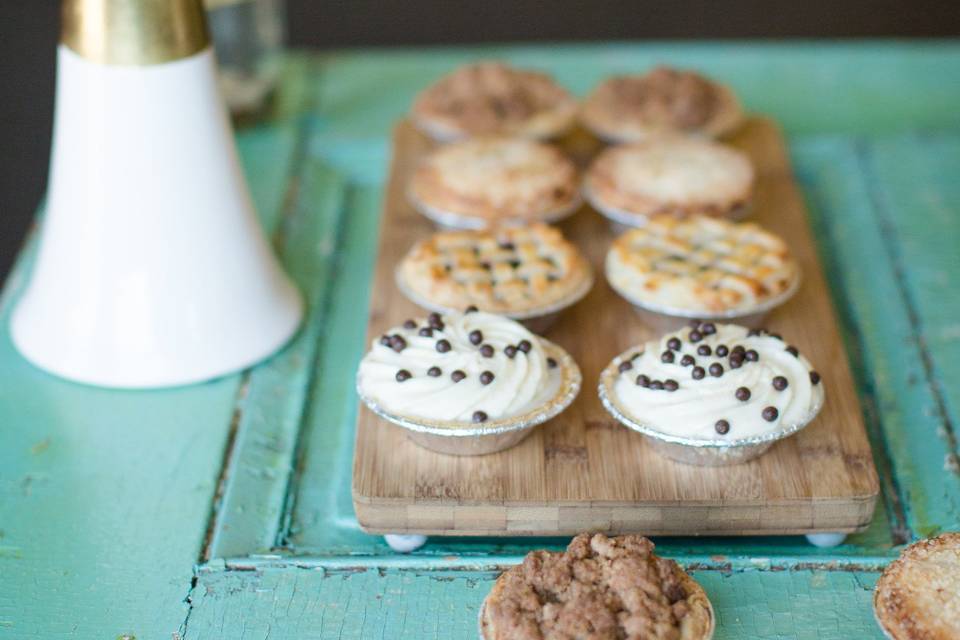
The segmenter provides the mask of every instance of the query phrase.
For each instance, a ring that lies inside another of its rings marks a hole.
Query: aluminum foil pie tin
[[[782,425],[774,431],[750,437],[731,439],[698,439],[664,433],[635,419],[620,403],[615,392],[614,385],[619,374],[618,365],[642,349],[640,344],[620,354],[601,373],[598,389],[600,399],[605,409],[624,426],[643,435],[651,446],[660,454],[680,463],[704,466],[723,466],[742,463],[758,457],[769,449],[774,443],[797,433],[813,420],[821,410],[823,401],[814,406],[805,418],[793,424]]]
[[[643,324],[660,333],[666,333],[684,327],[694,320],[709,322],[736,324],[750,328],[760,328],[771,311],[788,301],[800,287],[802,278],[798,269],[795,279],[785,291],[747,309],[737,309],[720,313],[673,308],[640,301],[631,297],[611,283],[611,287],[634,307]]]
[[[583,204],[583,198],[578,195],[568,203],[561,207],[553,210],[543,212],[529,218],[505,218],[492,221],[480,217],[472,216],[435,207],[415,197],[409,191],[407,196],[410,203],[416,210],[429,219],[441,230],[481,230],[495,225],[504,226],[522,226],[535,222],[555,224],[575,213]]]
[[[384,419],[406,430],[409,438],[418,445],[430,450],[451,455],[469,456],[490,454],[507,449],[517,444],[530,434],[535,427],[557,416],[569,406],[580,392],[582,377],[579,367],[570,355],[558,345],[541,338],[546,354],[555,359],[558,365],[556,369],[560,377],[554,397],[542,405],[522,415],[478,424],[467,422],[443,422],[396,414],[381,406],[374,400],[365,396],[358,384],[357,391],[360,398],[372,412]]]
[[[497,312],[499,314],[519,322],[532,332],[536,334],[541,334],[547,331],[556,321],[564,310],[574,305],[587,295],[594,283],[594,275],[591,269],[581,284],[567,296],[554,303],[518,312]],[[395,281],[401,293],[417,305],[429,311],[437,312],[442,314],[461,313],[464,309],[435,304],[410,288],[402,277],[399,265],[395,271]]]

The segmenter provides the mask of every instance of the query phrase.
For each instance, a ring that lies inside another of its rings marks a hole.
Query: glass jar
[[[209,26],[219,66],[221,90],[232,116],[243,119],[255,117],[263,111],[277,84],[279,78],[282,52],[286,37],[284,0],[205,0]]]

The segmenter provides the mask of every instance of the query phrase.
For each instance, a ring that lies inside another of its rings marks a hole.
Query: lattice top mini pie
[[[578,172],[573,162],[554,146],[520,138],[498,138],[473,139],[441,147],[427,156],[416,169],[409,188],[410,199],[421,212],[443,225],[459,228],[480,228],[493,224],[505,222],[553,221],[573,211],[579,203]]]
[[[558,85],[546,74],[536,71],[517,69],[503,63],[487,61],[461,67],[426,89],[417,97],[412,109],[413,120],[418,127],[433,138],[445,141],[480,135],[502,134],[538,138],[550,138],[558,135],[570,127],[576,116],[577,102],[567,91]]]
[[[679,219],[668,216],[658,216],[650,219],[645,227],[630,230],[615,240],[606,257],[606,273],[611,286],[621,295],[636,305],[666,312],[690,312],[712,317],[729,313],[749,312],[788,296],[799,282],[799,269],[782,239],[752,223],[738,223],[701,216]]]
[[[703,140],[677,137],[663,137],[632,144],[609,148],[599,155],[589,170],[585,182],[585,194],[592,205],[601,213],[619,222],[633,226],[641,225],[645,217],[666,212],[678,216],[693,214],[735,217],[744,211],[752,195],[754,180],[754,169],[748,156],[735,148]]]
[[[432,310],[463,309],[473,304],[482,310],[522,318],[548,313],[574,303],[586,294],[592,284],[592,272],[589,264],[574,245],[565,240],[559,231],[542,223],[527,227],[512,227],[495,230],[439,232],[415,245],[398,266],[397,279],[402,290],[418,304]]]
[[[602,82],[584,102],[581,118],[587,128],[603,139],[619,142],[638,141],[653,134],[672,133],[698,134],[710,137],[718,137],[726,134],[740,125],[743,119],[742,107],[731,90],[696,73],[660,66],[644,75],[628,75],[612,77]]]

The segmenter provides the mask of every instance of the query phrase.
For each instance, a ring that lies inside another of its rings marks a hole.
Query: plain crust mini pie
[[[593,278],[591,266],[575,246],[566,240],[558,230],[543,224],[536,224],[528,227],[510,227],[491,230],[438,232],[413,246],[397,268],[397,280],[402,291],[423,307],[436,311],[464,309],[473,304],[482,310],[508,315],[519,319],[550,313],[574,303],[585,295],[592,285]]]
[[[677,70],[661,66],[644,75],[626,75],[609,78],[600,84],[585,101],[582,108],[581,119],[585,126],[602,139],[612,142],[630,142],[644,139],[652,135],[667,133],[697,134],[707,137],[720,137],[736,129],[742,122],[744,117],[742,108],[734,93],[727,87],[693,72]]]
[[[544,139],[557,136],[569,129],[576,117],[578,106],[576,100],[547,74],[535,71],[515,68],[503,63],[487,61],[463,66],[442,78],[419,94],[412,108],[412,119],[419,129],[437,140],[446,141],[481,135],[500,134]]]
[[[905,549],[897,560],[890,564],[878,581],[874,593],[874,608],[878,622],[886,635],[894,640],[955,640],[960,637],[960,533],[954,532],[914,543]]]
[[[631,535],[609,538],[602,534],[580,534],[573,539],[564,553],[534,551],[527,554],[522,563],[506,571],[499,577],[481,609],[480,626],[483,640],[549,640],[553,638],[615,638],[626,640],[707,640],[712,637],[715,623],[711,605],[703,589],[674,561],[658,557],[653,553],[654,545],[644,537]]]
[[[415,171],[409,187],[409,197],[416,208],[440,225],[457,228],[481,228],[495,224],[540,221],[554,221],[573,212],[579,204],[578,172],[573,162],[554,146],[525,139],[496,137],[473,139],[441,147],[424,158]]]
[[[732,147],[704,140],[676,137],[661,137],[638,143],[609,148],[598,156],[587,173],[584,190],[587,198],[597,211],[617,222],[630,226],[642,226],[646,217],[663,213],[679,216],[698,214],[722,217],[738,217],[743,214],[752,196],[755,178],[753,165],[746,154]]]
[[[643,228],[632,229],[615,239],[606,257],[606,276],[612,287],[622,296],[639,308],[674,316],[709,318],[741,317],[767,311],[788,298],[799,284],[800,270],[783,240],[753,223],[740,223],[700,216],[678,219],[668,216],[656,216]]]

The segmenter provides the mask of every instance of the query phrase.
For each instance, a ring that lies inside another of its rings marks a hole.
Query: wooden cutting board
[[[621,426],[603,410],[595,389],[600,371],[615,354],[655,336],[643,326],[630,306],[610,289],[602,275],[602,259],[613,237],[605,219],[586,206],[560,226],[592,261],[599,277],[589,296],[564,314],[545,336],[566,348],[578,362],[585,378],[581,394],[571,407],[511,450],[480,457],[446,456],[417,447],[405,437],[404,431],[359,407],[353,475],[353,501],[359,524],[368,532],[443,535],[571,535],[581,531],[638,532],[650,535],[735,535],[804,533],[822,531],[850,532],[864,528],[871,519],[879,489],[878,480],[846,356],[800,194],[792,178],[785,143],[774,122],[753,117],[730,142],[750,153],[759,173],[752,219],[784,237],[801,265],[805,280],[794,298],[771,315],[766,324],[799,348],[823,375],[827,400],[821,415],[800,434],[779,443],[755,461],[736,466],[711,468],[681,465],[657,455],[639,435]],[[393,282],[394,267],[413,243],[433,231],[432,225],[409,205],[403,195],[414,165],[433,145],[405,121],[396,126],[391,175],[385,199],[372,293],[369,337],[423,312],[404,298]],[[563,142],[582,162],[597,149],[596,142],[580,133]]]

